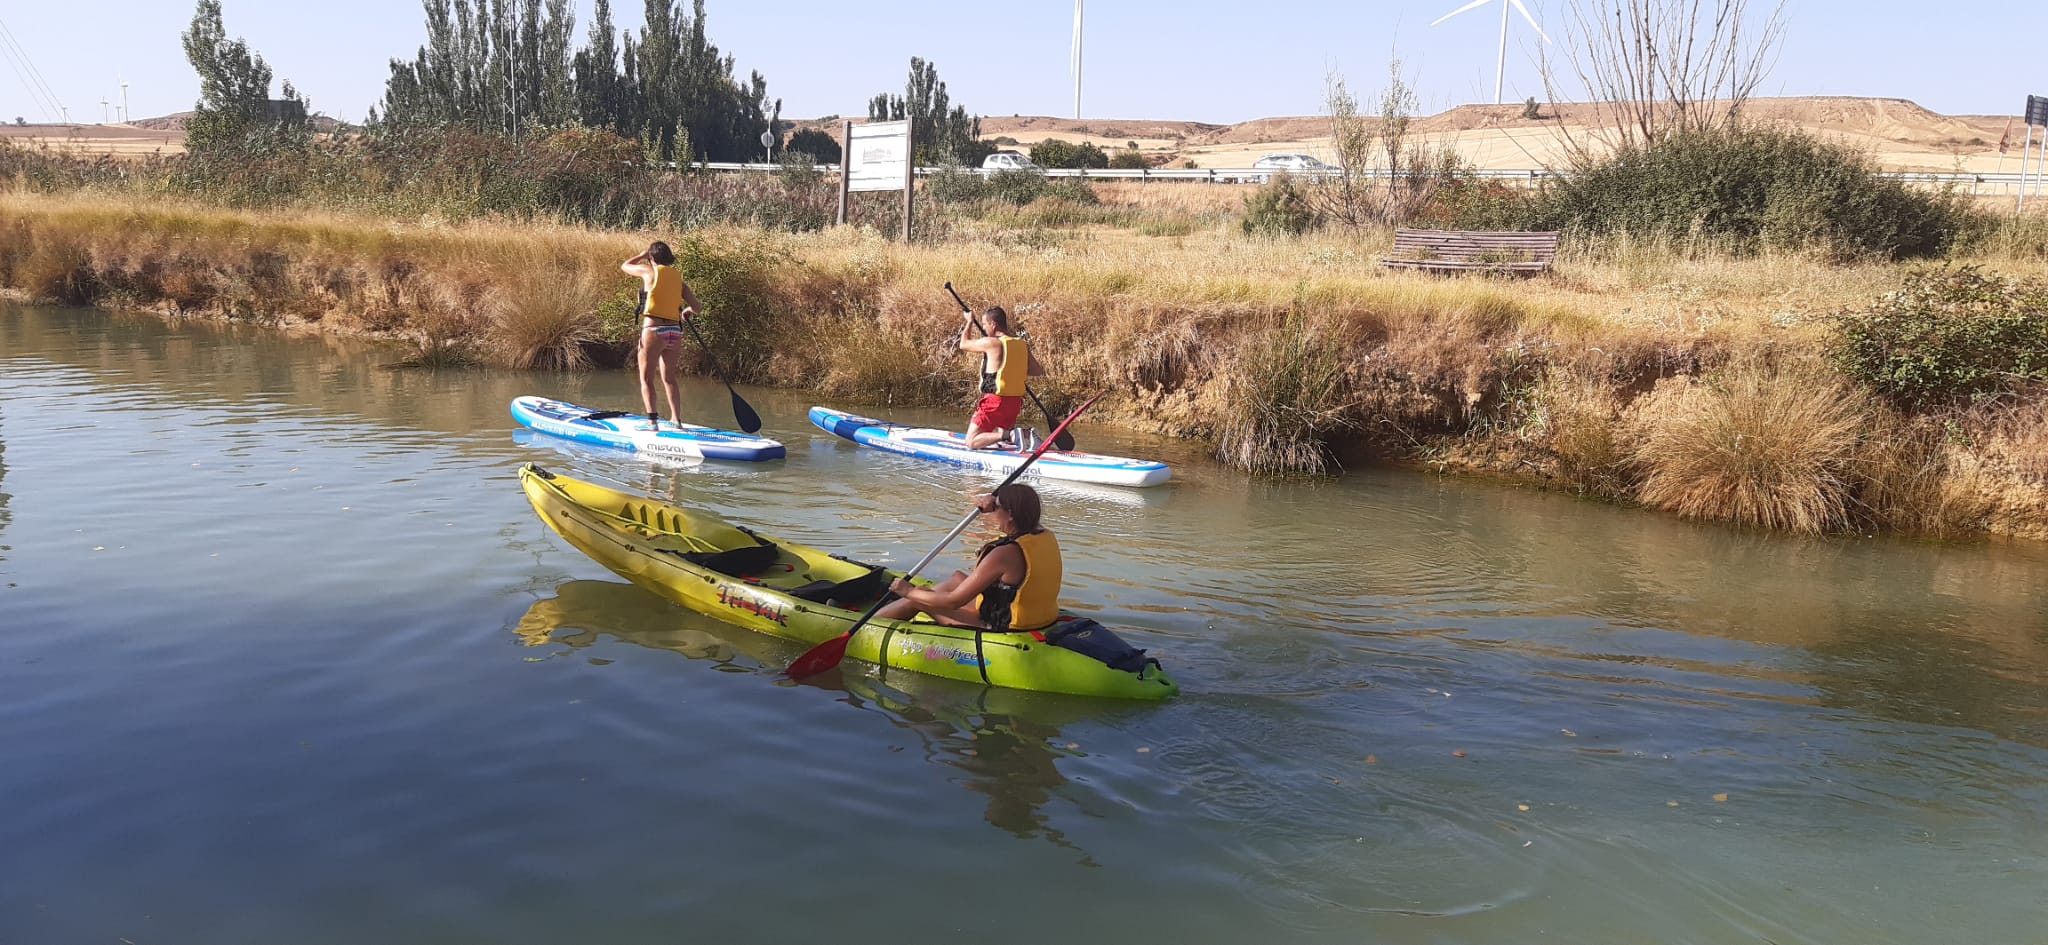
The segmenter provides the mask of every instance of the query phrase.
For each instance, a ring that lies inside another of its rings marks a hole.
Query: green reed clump
[[[1303,305],[1298,302],[1274,329],[1254,334],[1242,344],[1226,371],[1226,408],[1218,428],[1216,456],[1229,465],[1261,475],[1329,475],[1337,469],[1329,444],[1329,436],[1351,425],[1345,363],[1337,347],[1320,338]]]

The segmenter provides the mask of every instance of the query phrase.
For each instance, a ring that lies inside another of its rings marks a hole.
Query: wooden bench
[[[1398,229],[1391,254],[1380,259],[1383,266],[1438,271],[1471,271],[1533,274],[1550,271],[1558,249],[1559,233],[1555,231],[1526,232],[1451,231]]]

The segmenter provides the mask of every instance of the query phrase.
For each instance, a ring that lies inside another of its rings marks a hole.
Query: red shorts
[[[1023,398],[995,394],[983,394],[970,422],[981,430],[1013,429],[1020,414]]]

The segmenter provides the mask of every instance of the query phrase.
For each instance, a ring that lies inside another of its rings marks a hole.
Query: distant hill
[[[1862,149],[1887,168],[1943,171],[2017,169],[2017,143],[2011,149],[2012,162],[2002,161],[1997,146],[2008,120],[2005,116],[1947,116],[1903,99],[1843,97],[1753,98],[1746,112],[1754,120],[1789,124]],[[1134,143],[1156,165],[1195,161],[1201,168],[1245,167],[1267,152],[1300,151],[1331,160],[1329,118],[1321,116],[1268,117],[1232,124],[1148,119],[1064,118],[1045,116],[984,116],[981,137],[1021,150],[1051,137],[1118,150]],[[1538,119],[1522,118],[1523,104],[1467,105],[1415,120],[1413,133],[1454,147],[1478,167],[1522,169],[1563,163],[1563,137],[1571,132],[1582,136],[1602,119],[1595,107],[1579,103],[1540,106]],[[839,120],[799,122],[837,135]]]

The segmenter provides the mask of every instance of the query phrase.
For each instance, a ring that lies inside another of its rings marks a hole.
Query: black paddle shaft
[[[1055,446],[1062,451],[1072,451],[1076,445],[1072,434],[1062,431],[1056,434],[1053,440]],[[1027,384],[1026,392],[1050,424],[1054,422],[1053,416],[1043,403]],[[964,312],[971,314],[972,310],[961,298],[950,282],[946,282],[945,288]],[[985,337],[987,333],[977,318],[970,318],[974,323],[977,330]]]

